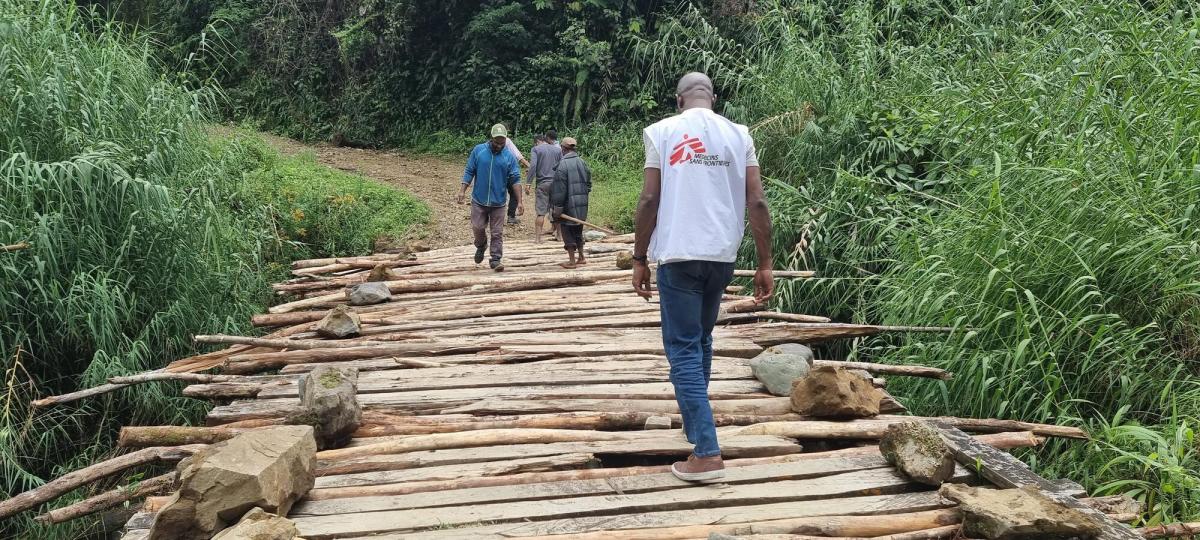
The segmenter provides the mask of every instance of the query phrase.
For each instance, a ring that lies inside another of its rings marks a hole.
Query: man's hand
[[[754,294],[756,303],[762,304],[767,302],[773,295],[774,289],[773,272],[771,267],[760,267],[756,272],[753,280],[754,284]]]
[[[635,293],[649,301],[652,295],[650,281],[650,271],[647,263],[636,261],[633,264],[633,285]]]
[[[464,193],[460,192],[457,197],[455,202],[459,205],[463,205],[464,203]]]
[[[518,203],[517,210],[517,215],[521,217],[524,213],[524,205],[523,201]]]

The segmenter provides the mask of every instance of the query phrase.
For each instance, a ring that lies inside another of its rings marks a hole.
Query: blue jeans
[[[734,264],[705,261],[683,261],[659,265],[657,272],[657,284],[660,297],[661,322],[664,347],[670,366],[670,377],[683,420],[685,435],[695,445],[693,453],[699,457],[706,457],[720,454],[712,411],[708,398],[708,386],[710,378],[712,357],[712,332],[719,314],[719,308],[724,291],[733,278]]]

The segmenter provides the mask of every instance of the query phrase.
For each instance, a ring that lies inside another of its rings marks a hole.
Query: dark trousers
[[[516,184],[509,187],[509,198],[507,216],[510,220],[517,218],[517,208],[518,206],[516,190],[520,189],[520,184]]]
[[[733,278],[734,264],[703,261],[684,261],[659,265],[657,272],[657,284],[660,297],[661,325],[664,347],[670,366],[670,378],[680,410],[687,439],[694,444],[694,455],[706,457],[720,454],[713,415],[708,397],[708,386],[711,374],[712,352],[712,332],[719,314],[719,308],[725,289]]]
[[[498,261],[502,258],[505,209],[505,206],[484,206],[473,201],[471,211],[471,225],[474,238],[474,247],[479,248],[489,245],[489,232],[490,234],[490,255],[491,261]]]
[[[584,245],[583,230],[583,225],[562,221],[559,226],[564,244],[564,248],[569,251],[577,248],[581,252]]]

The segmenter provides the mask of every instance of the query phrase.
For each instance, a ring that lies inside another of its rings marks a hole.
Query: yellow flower
[[[292,217],[294,221],[299,222],[303,221],[305,215],[302,209],[298,208],[294,208],[291,213]]]

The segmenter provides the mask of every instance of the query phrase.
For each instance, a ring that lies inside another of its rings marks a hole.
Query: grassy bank
[[[30,399],[102,384],[107,378],[146,370],[195,352],[191,334],[248,331],[248,317],[270,302],[267,274],[293,254],[365,253],[376,235],[400,235],[424,219],[425,209],[407,196],[352,176],[329,171],[310,161],[279,158],[253,139],[213,142],[203,129],[214,97],[207,91],[182,89],[162,75],[143,42],[68,4],[0,0],[0,110],[0,244],[29,243],[29,249],[0,253],[0,375],[0,499],[25,490],[110,454],[120,424],[186,423],[198,418],[206,405],[179,397],[177,386],[147,385],[39,412],[28,407]],[[2,537],[80,538],[99,533],[94,519],[46,529],[34,524],[29,514],[0,523]],[[306,214],[299,224],[312,239],[280,224],[284,216],[297,210]],[[69,498],[77,499],[112,484],[89,487]]]

